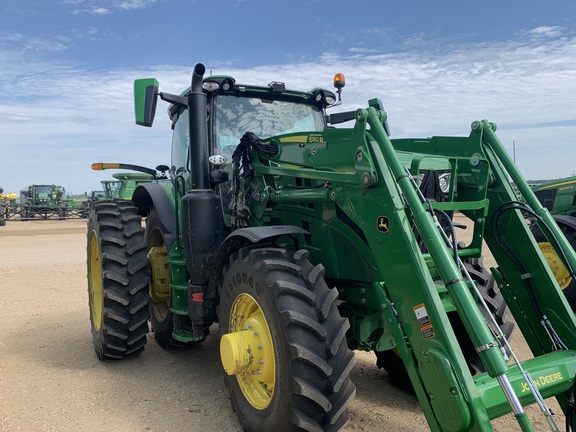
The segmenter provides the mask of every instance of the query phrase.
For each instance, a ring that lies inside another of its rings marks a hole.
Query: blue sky
[[[528,180],[571,176],[576,170],[576,1],[541,2],[531,1],[385,1],[299,0],[285,1],[229,0],[0,0],[0,184],[6,192],[16,192],[32,183],[58,183],[74,194],[100,189],[100,181],[111,177],[112,172],[91,172],[91,162],[121,162],[152,166],[170,163],[170,133],[164,103],[160,103],[153,129],[139,127],[134,124],[132,89],[134,79],[155,76],[160,82],[161,91],[178,93],[189,85],[192,68],[199,61],[216,74],[230,74],[240,82],[260,84],[283,80],[292,89],[330,88],[335,72],[345,73],[344,104],[337,110],[350,110],[367,105],[368,98],[379,97],[385,104],[393,137],[448,135],[467,135],[472,121],[486,118],[498,124],[498,134],[511,154],[514,141],[516,164]]]

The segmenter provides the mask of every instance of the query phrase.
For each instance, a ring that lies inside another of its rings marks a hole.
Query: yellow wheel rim
[[[149,286],[151,300],[151,310],[158,321],[164,322],[168,316],[170,311],[170,290],[171,278],[168,263],[168,255],[163,234],[159,229],[155,228],[151,233],[148,244],[148,252],[147,256],[150,262],[151,278]]]
[[[568,287],[572,280],[571,276],[558,255],[552,246],[549,242],[539,242],[538,245],[548,264],[553,274],[562,290]]]
[[[267,408],[271,401],[273,396],[275,381],[275,358],[271,334],[264,314],[257,301],[248,294],[241,294],[235,300],[230,313],[230,333],[223,335],[220,344],[220,351],[222,363],[225,371],[228,375],[235,375],[245,398],[254,408],[261,410]]]
[[[102,325],[103,313],[103,282],[101,260],[100,250],[96,233],[93,230],[90,237],[89,250],[89,259],[88,263],[89,267],[89,295],[90,309],[93,325],[96,331],[100,331]]]

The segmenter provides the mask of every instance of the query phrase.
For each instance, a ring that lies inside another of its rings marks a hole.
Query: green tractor
[[[165,178],[138,185],[130,200],[98,201],[91,207],[87,237],[89,302],[94,350],[102,361],[138,356],[145,348],[150,323],[156,341],[165,349],[191,346],[203,342],[217,322],[221,360],[232,405],[246,431],[340,431],[350,419],[349,406],[357,391],[349,376],[355,362],[353,350],[372,351],[391,377],[412,386],[432,431],[492,431],[490,420],[512,411],[523,431],[534,430],[524,407],[537,401],[550,424],[555,422],[545,398],[556,397],[568,420],[572,415],[574,377],[576,373],[576,319],[523,217],[529,212],[549,231],[571,270],[576,268],[576,255],[548,211],[538,201],[495,135],[496,126],[485,120],[472,122],[470,136],[390,139],[386,113],[379,99],[370,100],[366,109],[328,114],[327,110],[340,104],[344,76],[335,75],[336,93],[319,87],[307,92],[289,90],[281,81],[262,86],[239,84],[230,76],[204,76],[205,66],[197,64],[189,88],[179,95],[160,92],[155,78],[135,81],[136,124],[152,126],[158,98],[168,102],[173,131],[171,164]],[[511,311],[535,358],[520,362],[507,341],[512,327],[506,318]],[[467,217],[474,234],[469,245],[457,241],[455,211]],[[489,271],[481,265],[484,241],[499,265]],[[518,201],[508,178],[513,180],[526,203]]]
[[[42,218],[47,219],[56,214],[59,219],[66,219],[68,204],[65,199],[66,197],[66,192],[64,187],[54,184],[46,185],[33,184],[20,191],[21,197],[21,217],[25,220],[39,216]]]
[[[134,192],[138,185],[149,182],[157,178],[166,178],[165,172],[168,168],[163,166],[157,167],[160,169],[165,169],[158,174],[157,170],[137,165],[118,163],[95,163],[91,165],[93,170],[120,169],[131,170],[137,172],[126,173],[124,172],[112,174],[115,180],[105,180],[101,181],[103,188],[104,194],[107,199],[131,199]]]
[[[101,181],[103,191],[92,191],[91,196],[84,203],[84,217],[87,217],[89,209],[93,202],[101,200],[126,199],[131,199],[134,191],[139,184],[149,182],[157,178],[165,178],[165,172],[158,174],[156,170],[137,165],[116,163],[95,163],[91,165],[93,170],[118,169],[126,169],[138,172],[126,173],[117,173],[113,174],[114,180],[105,180]]]
[[[576,249],[576,176],[539,183],[531,188],[544,207],[548,209],[573,248]],[[576,311],[576,280],[564,264],[564,259],[558,252],[544,232],[538,225],[534,223],[533,230],[539,246],[560,286],[571,305],[572,309]]]

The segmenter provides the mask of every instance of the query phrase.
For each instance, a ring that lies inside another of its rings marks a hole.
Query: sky
[[[237,82],[265,85],[272,81],[284,81],[289,89],[309,90],[316,87],[331,88],[334,74],[341,71],[346,77],[342,105],[331,112],[347,111],[366,106],[373,97],[383,100],[393,138],[444,135],[468,136],[472,121],[486,119],[498,124],[497,133],[525,179],[551,179],[576,175],[576,0],[542,1],[389,0],[209,0],[0,0],[0,185],[6,193],[17,193],[30,184],[58,184],[74,195],[101,189],[100,181],[112,178],[113,171],[91,171],[92,162],[123,162],[153,167],[170,163],[171,132],[164,102],[159,101],[153,128],[137,126],[134,121],[133,80],[154,77],[160,81],[160,91],[178,94],[188,86],[195,63],[202,62],[211,73],[233,75]]]

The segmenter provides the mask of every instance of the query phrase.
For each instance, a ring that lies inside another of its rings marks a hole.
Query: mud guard
[[[215,281],[221,279],[221,272],[219,269],[225,268],[231,255],[240,249],[251,244],[255,244],[268,239],[272,239],[284,235],[310,235],[309,232],[299,227],[290,225],[280,225],[276,226],[267,226],[243,228],[237,229],[228,235],[219,247],[215,257],[213,268],[215,272],[213,275]],[[218,287],[214,287],[208,295],[215,295]],[[298,249],[298,244],[295,245]]]
[[[309,232],[299,227],[290,225],[279,225],[277,226],[267,226],[255,227],[241,228],[234,231],[224,240],[223,244],[226,244],[229,239],[239,236],[247,239],[254,244],[266,239],[277,237],[284,235],[296,235],[294,234],[310,235]]]
[[[552,215],[553,218],[559,226],[561,225],[565,225],[570,227],[575,230],[576,230],[576,218],[571,216],[563,215]]]
[[[138,186],[134,192],[131,200],[138,206],[140,216],[146,217],[152,207],[156,208],[162,224],[167,231],[165,236],[167,249],[171,249],[176,240],[176,219],[173,206],[164,189],[156,183],[145,183]]]

